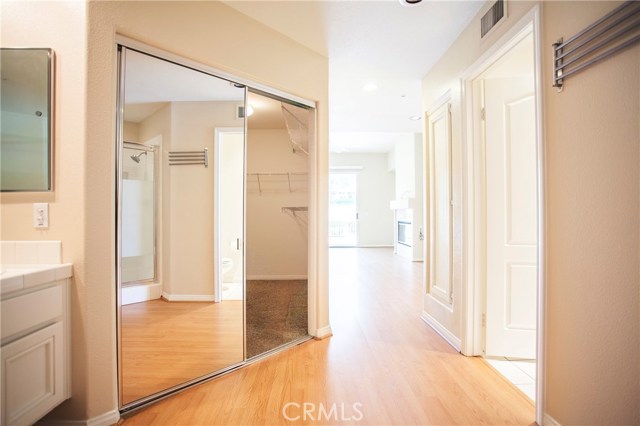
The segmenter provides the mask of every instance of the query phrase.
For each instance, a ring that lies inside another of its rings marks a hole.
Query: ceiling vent
[[[246,114],[245,107],[244,105],[237,105],[236,108],[236,119],[244,119]]]
[[[481,19],[481,38],[484,38],[497,23],[504,18],[505,12],[505,0],[497,0]]]

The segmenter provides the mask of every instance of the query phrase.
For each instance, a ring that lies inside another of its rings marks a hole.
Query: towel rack
[[[180,165],[203,165],[208,168],[208,148],[204,148],[204,151],[169,151],[169,166]]]
[[[553,46],[553,73],[554,77],[553,86],[562,90],[566,78],[635,44],[640,42],[640,2],[629,0],[606,15],[565,41],[561,37]]]

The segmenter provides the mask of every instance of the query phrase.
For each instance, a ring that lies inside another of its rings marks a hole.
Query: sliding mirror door
[[[215,202],[217,192],[214,154],[220,129],[233,129],[235,144],[244,145],[244,110],[246,89],[219,78],[123,47],[119,56],[121,62],[118,166],[118,251],[119,365],[120,406],[131,407],[157,396],[244,362],[244,301],[242,265],[243,227],[227,238],[237,241],[237,245],[218,255],[214,230]],[[233,289],[222,296],[218,278],[229,263],[213,260],[232,258],[237,270],[233,274]],[[236,214],[242,216],[244,210],[241,197]],[[240,195],[243,189],[240,177]]]
[[[251,358],[285,345],[308,337],[308,298],[309,152],[314,129],[312,109],[249,91],[248,100],[247,139],[246,186],[246,334],[247,357]]]

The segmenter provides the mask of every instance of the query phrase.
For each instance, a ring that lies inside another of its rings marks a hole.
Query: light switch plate
[[[38,229],[49,228],[49,203],[33,203],[33,224],[34,228]]]

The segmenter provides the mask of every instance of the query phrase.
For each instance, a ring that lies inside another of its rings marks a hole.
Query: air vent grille
[[[243,105],[238,105],[236,111],[236,119],[241,119],[245,118],[245,106]]]
[[[487,33],[504,17],[504,13],[505,9],[504,0],[497,0],[492,6],[485,14],[481,19],[481,38],[484,38]]]

